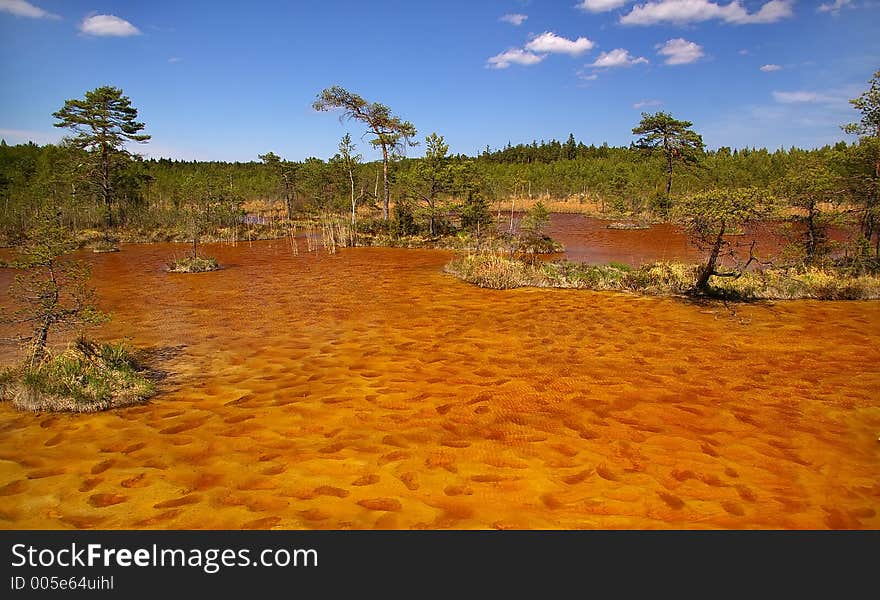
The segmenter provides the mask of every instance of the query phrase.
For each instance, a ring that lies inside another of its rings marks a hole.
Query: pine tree
[[[671,115],[663,112],[653,114],[642,113],[642,119],[638,126],[632,129],[632,134],[641,136],[635,144],[637,148],[652,152],[658,149],[662,150],[666,161],[665,207],[668,213],[673,176],[673,163],[678,162],[695,162],[703,150],[704,146],[701,136],[690,129],[693,124],[688,121],[675,120]]]
[[[54,126],[71,129],[75,135],[69,140],[74,146],[88,151],[95,159],[95,167],[91,176],[99,190],[104,203],[108,229],[113,227],[114,175],[130,156],[124,145],[127,141],[146,142],[151,136],[139,133],[146,125],[137,121],[138,110],[131,106],[131,101],[119,88],[104,86],[85,93],[85,99],[68,99],[62,108],[52,115],[60,121]]]

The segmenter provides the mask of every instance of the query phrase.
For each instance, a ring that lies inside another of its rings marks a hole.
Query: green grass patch
[[[600,291],[617,291],[659,296],[694,295],[700,265],[662,262],[651,263],[635,268],[617,263],[605,265],[592,265],[567,261],[541,262],[517,260],[491,253],[459,255],[446,265],[445,271],[465,281],[485,288],[506,289],[521,287],[542,287],[586,289]],[[874,275],[855,276],[842,271],[813,269],[769,269],[745,273],[738,277],[711,277],[708,296],[736,300],[780,300],[785,299],[864,300],[880,299],[880,276]]]
[[[197,257],[187,256],[173,259],[167,264],[169,272],[178,273],[199,273],[219,270],[220,266],[215,257]]]
[[[0,371],[0,397],[11,402],[17,409],[30,411],[94,412],[136,404],[144,401],[155,392],[154,384],[145,376],[146,371],[123,344],[97,344],[81,338],[63,352],[51,354],[39,365],[19,367]]]

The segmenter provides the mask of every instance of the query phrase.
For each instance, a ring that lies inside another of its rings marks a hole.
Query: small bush
[[[154,393],[154,385],[144,376],[144,369],[139,365],[125,346],[121,344],[96,344],[81,338],[75,344],[59,354],[49,356],[36,366],[24,366],[3,371],[0,375],[0,395],[21,410],[36,411],[93,412],[140,403]]]
[[[175,258],[168,263],[168,268],[169,272],[180,273],[198,273],[219,270],[220,266],[215,257],[197,257],[187,256],[180,258]]]
[[[116,242],[113,240],[105,238],[102,238],[93,245],[92,250],[95,253],[100,253],[117,252],[120,250]]]

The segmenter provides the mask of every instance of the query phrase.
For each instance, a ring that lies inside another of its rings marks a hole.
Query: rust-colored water
[[[650,262],[660,260],[694,262],[700,259],[700,253],[689,243],[686,235],[676,226],[666,223],[653,224],[649,229],[637,230],[623,230],[609,229],[608,224],[612,222],[578,214],[557,213],[552,215],[548,233],[554,239],[562,243],[565,248],[565,258],[569,260],[597,264],[616,262],[637,266]]]
[[[653,223],[649,229],[629,230],[608,229],[610,221],[579,214],[558,213],[552,215],[548,233],[552,238],[561,242],[565,248],[564,258],[574,261],[601,264],[616,262],[637,266],[658,260],[688,262],[700,262],[703,255],[688,239],[687,234],[678,226],[668,223]],[[734,236],[729,238],[742,259],[748,258],[750,243],[756,242],[754,250],[757,257],[764,261],[777,257],[788,242],[780,232],[780,224],[772,223],[752,227],[746,230],[742,236]],[[848,239],[851,233],[840,227],[828,227],[829,240],[840,243]]]
[[[103,306],[115,317],[100,333],[105,338],[131,337],[135,346],[165,348],[163,392],[146,405],[94,415],[26,415],[0,404],[0,527],[9,528],[495,528],[880,528],[880,345],[880,308],[873,302],[793,302],[745,306],[695,305],[676,300],[565,290],[489,291],[470,286],[442,273],[447,252],[367,248],[294,256],[285,242],[210,248],[227,268],[219,272],[188,276],[163,273],[163,261],[183,247],[168,245],[126,246],[119,254],[89,255]]]

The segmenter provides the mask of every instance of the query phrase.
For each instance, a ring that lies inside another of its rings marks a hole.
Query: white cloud
[[[782,70],[782,66],[775,64],[766,64],[760,67],[760,71],[765,72],[770,72]]]
[[[772,95],[775,101],[783,104],[806,103],[816,103],[833,101],[833,99],[827,96],[813,92],[805,91],[793,91],[789,92],[781,91],[773,91]]]
[[[750,54],[749,50],[745,49],[742,49],[738,51],[739,56],[740,55],[744,55],[742,56],[748,55]]]
[[[627,4],[630,0],[584,0],[576,7],[586,11],[596,13],[610,11],[623,6]]]
[[[21,17],[34,18],[61,19],[58,15],[51,13],[24,0],[0,0],[0,11],[9,13]]]
[[[167,62],[172,64],[181,62],[182,60],[182,58],[178,57],[170,57]]]
[[[515,26],[520,26],[523,22],[527,20],[527,15],[521,14],[505,14],[498,20],[509,23]]]
[[[580,79],[588,81],[592,81],[598,79],[598,74],[594,73],[588,74],[584,74],[582,73],[578,75]]]
[[[751,13],[742,5],[741,0],[736,0],[724,5],[707,0],[653,0],[643,4],[636,6],[627,14],[620,17],[620,23],[626,25],[651,25],[661,23],[671,23],[680,25],[717,19],[727,23],[738,24],[763,23],[772,23],[791,16],[793,0],[768,0],[757,12]]]
[[[628,67],[641,63],[648,63],[647,59],[643,57],[634,57],[630,55],[628,51],[622,48],[618,48],[607,52],[603,52],[590,66],[596,68],[605,68]]]
[[[585,37],[579,37],[575,40],[570,40],[564,37],[559,36],[552,32],[545,32],[533,38],[525,47],[525,50],[535,53],[559,53],[568,54],[574,56],[579,55],[591,49],[595,46],[594,42]]]
[[[835,15],[839,13],[842,9],[847,7],[852,8],[852,0],[834,0],[833,2],[821,4],[818,8],[818,12],[829,12]]]
[[[528,66],[536,64],[542,61],[546,57],[543,55],[539,55],[516,48],[514,48],[489,58],[487,62],[487,67],[498,69],[503,69],[508,68],[512,64],[516,64],[524,66]]]
[[[95,36],[101,36],[122,37],[140,35],[140,31],[128,21],[113,15],[94,15],[83,20],[80,26],[80,30],[83,34]]]
[[[633,104],[633,109],[641,109],[641,108],[657,106],[662,105],[662,102],[660,100],[652,99],[646,99]]]
[[[702,46],[694,42],[688,41],[682,38],[676,38],[669,40],[662,44],[657,44],[658,54],[666,57],[665,64],[670,65],[680,65],[692,63],[696,61],[704,55]]]

